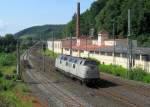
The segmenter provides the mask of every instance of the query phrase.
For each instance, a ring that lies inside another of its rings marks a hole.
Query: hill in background
[[[63,38],[63,32],[65,25],[44,25],[42,26],[34,26],[23,30],[15,34],[17,36],[21,38],[33,37],[32,38],[32,39],[37,40],[41,39],[39,38],[43,39],[47,39],[52,37],[52,34],[54,34],[55,38]]]

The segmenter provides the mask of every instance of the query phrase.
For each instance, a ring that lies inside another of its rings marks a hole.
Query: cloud
[[[5,31],[8,25],[9,24],[0,19],[0,31]]]

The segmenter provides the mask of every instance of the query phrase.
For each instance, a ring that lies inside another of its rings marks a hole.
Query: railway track
[[[130,95],[128,96],[123,93],[125,91],[133,92],[137,94],[142,97],[144,98],[140,100],[144,102],[144,100],[147,101],[145,105],[146,105],[145,107],[148,107],[150,106],[150,104],[147,99],[149,99],[150,94],[148,94],[150,89],[150,88],[147,88],[134,85],[118,81],[117,81],[114,79],[106,76],[106,79],[111,81],[119,85],[116,89],[112,89],[108,90],[99,88],[101,89],[99,89],[91,88],[83,86],[85,90],[86,93],[90,93],[92,97],[93,96],[102,96],[110,98],[123,104],[129,107],[144,107],[143,104],[139,101],[139,102],[134,99],[134,100],[132,99],[136,96],[132,96]],[[68,94],[67,96],[66,93],[62,92],[59,88],[52,85],[54,83],[54,82],[49,80],[47,75],[43,73],[43,77],[41,78],[47,77],[46,79],[42,80],[39,81],[46,84],[44,84],[44,87],[47,88],[47,85],[50,84],[53,86],[54,89],[52,90],[55,90],[53,93],[54,94],[56,90],[62,93],[63,93],[63,95],[61,95],[61,94],[58,96],[56,98],[64,102],[67,101],[62,98],[70,99],[70,101],[66,103],[70,103],[74,104],[71,102],[78,103],[78,100],[72,99],[73,98],[68,98]],[[36,62],[41,63],[42,63],[42,57],[38,52],[37,53],[38,49],[33,51],[31,49],[30,54],[35,57],[30,58]],[[45,59],[47,68],[49,66],[50,66],[49,64],[53,65],[50,68],[50,70],[54,70],[54,62],[52,59],[50,62],[48,58]],[[65,82],[74,82],[73,80],[69,79]],[[79,84],[77,81],[76,83],[79,85]],[[64,95],[65,95],[65,97],[63,96]],[[116,90],[117,89],[119,90]]]
[[[110,79],[112,81],[118,84],[121,85],[123,84],[123,86],[127,87],[127,88],[138,89],[137,91],[145,95],[146,96],[150,97],[150,95],[146,95],[145,93],[142,93],[142,92],[150,92],[150,85],[147,84],[137,83],[134,82],[131,79],[129,83],[129,80],[124,80],[124,81],[121,79],[117,77],[114,77],[110,75],[105,75],[105,74],[103,74],[105,76],[105,79]],[[119,80],[119,81],[116,81],[116,80]],[[139,90],[141,90],[139,91]],[[130,83],[131,82],[131,83]],[[141,92],[140,92],[141,91]]]
[[[63,105],[65,107],[91,107],[93,106],[83,101],[80,100],[82,99],[77,98],[74,96],[70,94],[67,94],[70,92],[67,92],[54,84],[53,81],[49,80],[51,79],[45,78],[46,75],[39,73],[41,72],[36,72],[36,70],[32,69],[34,70],[30,69],[30,72],[28,69],[27,73],[32,79],[33,77],[35,81],[36,80],[39,85],[39,88],[42,89],[44,90],[42,91],[46,91],[50,96],[54,96],[53,97],[49,97],[54,102],[56,101],[58,105],[58,106],[62,106]],[[23,57],[25,66],[26,68],[28,65],[32,65],[30,60],[27,59],[29,59],[28,56],[24,55]]]

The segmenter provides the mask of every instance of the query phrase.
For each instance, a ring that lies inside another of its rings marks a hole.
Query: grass
[[[0,71],[5,75],[13,75],[16,71],[16,67],[14,66],[2,66],[4,67],[0,67]]]
[[[16,54],[14,53],[0,53],[0,66],[11,66],[16,64]]]
[[[16,96],[16,94],[12,91],[7,91],[0,93],[0,97],[4,99],[4,101],[2,102],[0,101],[1,106],[4,107],[32,107],[32,100],[26,100],[22,101],[19,97],[20,96]],[[4,103],[5,102],[7,103]]]
[[[138,81],[140,81],[144,83],[150,83],[150,74],[140,68],[135,68],[130,71],[129,71],[121,66],[117,65],[108,65],[100,64],[99,67],[100,71],[103,72],[108,73],[113,75],[122,77],[122,78]],[[128,73],[129,76],[127,76],[127,71]]]
[[[15,87],[14,90],[17,90],[22,93],[26,93],[30,91],[28,86],[25,84],[21,82],[17,82]]]
[[[99,67],[100,71],[103,72],[115,75],[116,76],[120,76],[124,78],[125,78],[127,73],[125,68],[122,67],[117,65],[108,65],[100,64]]]
[[[33,99],[32,98],[22,99],[26,97],[27,97],[29,93],[29,89],[26,84],[25,84],[22,82],[16,82],[15,79],[7,80],[3,77],[1,77],[0,80],[0,105],[4,105],[1,107],[32,107],[32,103]]]
[[[48,56],[55,59],[57,58],[59,54],[55,53],[52,53],[54,52],[47,49],[46,50],[45,52],[42,52],[43,55]]]
[[[27,98],[29,93],[29,89],[27,85],[25,83],[21,82],[16,82],[16,77],[10,78],[6,78],[8,74],[9,75],[14,75],[15,72],[16,74],[16,57],[15,53],[0,53],[0,106],[3,107],[32,107],[32,104],[33,98],[30,98],[32,97]],[[23,99],[26,98],[28,99]]]
[[[14,53],[0,53],[0,73],[1,71],[4,75],[7,74],[5,75],[9,74],[10,75],[14,73],[15,71],[16,73],[16,54]]]

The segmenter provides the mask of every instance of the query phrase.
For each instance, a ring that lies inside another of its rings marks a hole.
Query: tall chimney
[[[78,2],[77,5],[77,13],[76,26],[76,37],[79,38],[80,36],[80,2]]]

